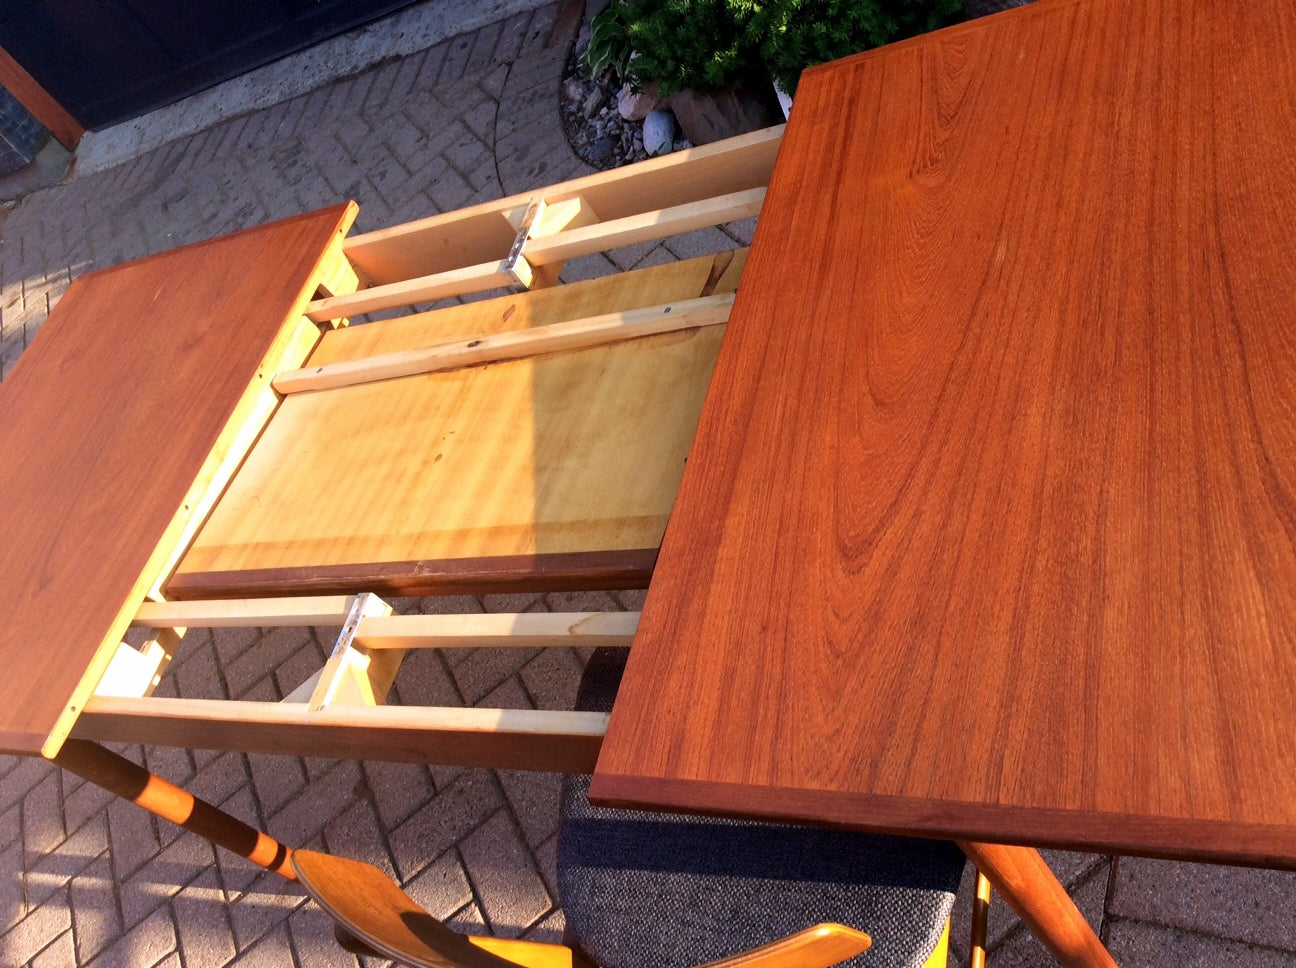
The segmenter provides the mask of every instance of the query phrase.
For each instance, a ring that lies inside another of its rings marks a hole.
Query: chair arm
[[[867,934],[840,924],[824,923],[801,931],[747,952],[707,964],[700,968],[828,968],[865,951],[871,946],[871,939]]]

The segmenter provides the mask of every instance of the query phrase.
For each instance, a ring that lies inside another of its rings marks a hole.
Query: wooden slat
[[[758,215],[766,192],[763,187],[750,189],[702,200],[598,222],[529,241],[523,249],[524,254],[531,263],[538,266],[624,246],[631,245]]]
[[[321,322],[460,295],[514,285],[515,279],[505,268],[501,259],[391,283],[342,295],[332,296],[312,301],[307,308],[307,317],[316,322]]]
[[[605,345],[618,341],[727,322],[734,295],[722,294],[631,310],[496,335],[486,334],[413,350],[404,350],[363,359],[316,366],[279,373],[272,382],[275,390],[283,394],[335,388],[542,354]]]
[[[331,706],[312,712],[304,704],[159,698],[91,698],[72,735],[103,742],[147,743],[153,745],[355,759],[581,773],[592,771],[606,726],[607,714],[586,712],[393,706]]]
[[[1211,0],[1090,0],[1034,4],[805,73],[621,690],[591,797],[699,809],[955,835],[959,838],[1296,866],[1296,423],[1295,165],[1291,163],[1296,4],[1272,0],[1220,8]]]
[[[0,390],[0,535],[0,610],[5,616],[0,645],[8,679],[8,700],[0,710],[0,751],[52,756],[110,660],[144,596],[165,566],[218,469],[227,458],[275,369],[279,368],[334,238],[345,233],[356,211],[348,204],[80,276],[72,284]],[[49,641],[49,615],[60,616],[56,653],[31,643]]]
[[[721,335],[714,327],[479,368],[423,375],[288,397],[166,587],[168,598],[332,590],[385,590],[411,595],[452,588],[587,587],[644,587],[654,559]],[[569,318],[734,291],[744,256],[727,254],[328,333],[315,356],[325,362],[410,348],[458,336],[516,330]],[[321,481],[346,481],[346,487],[321,487]]]
[[[346,253],[355,266],[378,285],[433,273],[487,259],[507,253],[513,233],[502,227],[489,241],[489,252],[477,247],[465,254],[453,250],[465,235],[464,224],[490,226],[505,213],[520,213],[535,196],[552,205],[579,195],[601,219],[612,220],[767,184],[782,136],[782,125],[724,141],[691,149],[476,206],[352,237],[346,244]],[[480,237],[475,228],[468,234],[475,239]]]
[[[578,646],[582,647],[629,646],[640,616],[638,612],[580,612],[576,613],[459,614],[445,615],[399,615],[363,619],[356,633],[356,641],[370,649],[410,648]]]
[[[399,648],[371,655],[367,648],[357,645],[355,637],[363,619],[387,617],[392,607],[370,592],[356,596],[333,650],[322,671],[308,701],[308,708],[313,711],[332,705],[356,705],[371,706],[384,704],[404,654]]]
[[[171,627],[175,626],[232,628],[238,627],[289,626],[330,626],[342,624],[349,612],[353,596],[324,596],[221,600],[190,602],[145,602],[138,608],[131,624],[138,627]]]

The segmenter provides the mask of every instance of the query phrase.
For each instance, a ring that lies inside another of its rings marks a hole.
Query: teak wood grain
[[[281,364],[329,249],[349,227],[356,209],[344,205],[91,273],[75,280],[0,390],[0,651],[5,667],[6,699],[0,711],[0,751],[52,756],[118,644],[146,590],[168,558],[199,498],[195,487],[219,463],[246,414]]]
[[[723,331],[717,326],[519,360],[297,394],[286,399],[166,586],[169,596],[187,598],[371,589],[408,594],[474,589],[641,587],[647,584],[683,468]],[[734,291],[746,253],[729,253],[327,333],[311,359],[311,367],[621,310]]]
[[[597,800],[738,813],[989,840],[1296,867],[1296,193],[1296,7],[1285,0],[1230,5],[1201,0],[1049,0],[810,71],[803,77],[590,794]]]

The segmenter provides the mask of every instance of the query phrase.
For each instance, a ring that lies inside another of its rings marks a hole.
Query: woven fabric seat
[[[587,799],[589,776],[564,780],[558,859],[559,892],[570,931],[594,962],[606,968],[664,968],[702,963],[759,945],[819,921],[835,921],[869,932],[874,947],[846,964],[862,966],[922,966],[935,947],[948,920],[966,858],[954,843],[814,828],[591,807]],[[576,704],[581,709],[609,711],[629,651],[624,649],[599,649],[589,661]]]

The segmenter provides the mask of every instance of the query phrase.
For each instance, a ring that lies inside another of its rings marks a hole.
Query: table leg
[[[144,768],[96,743],[84,740],[68,739],[53,760],[55,764],[200,836],[290,880],[297,880],[290,862],[291,850],[274,839],[150,772]]]
[[[1064,966],[1078,968],[1116,968],[1115,961],[1080,913],[1064,888],[1036,850],[1029,848],[960,841],[959,846],[1034,934]]]

